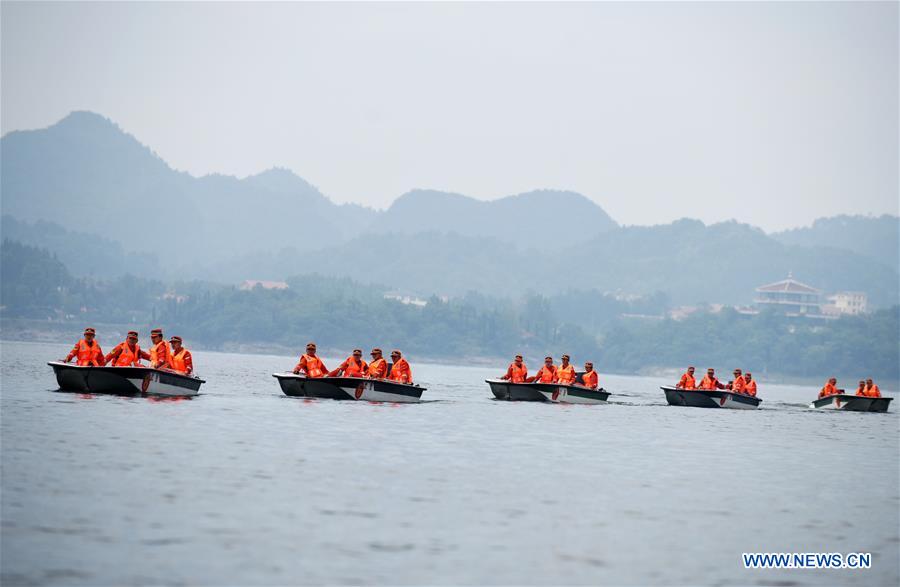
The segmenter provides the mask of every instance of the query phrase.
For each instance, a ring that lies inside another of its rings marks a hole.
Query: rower
[[[169,369],[182,374],[191,375],[193,370],[192,357],[191,352],[182,346],[182,340],[180,336],[172,336],[169,341],[171,346],[171,352],[168,358],[167,365]]]
[[[376,379],[384,379],[387,374],[387,363],[382,356],[382,350],[376,347],[371,350],[372,361],[368,366],[366,377]]]
[[[699,389],[708,391],[712,391],[718,389],[725,389],[725,387],[715,376],[715,372],[713,368],[708,368],[706,376],[700,382]]]
[[[729,389],[736,393],[743,393],[744,381],[741,369],[735,369],[733,373],[734,379],[726,387],[726,389]]]
[[[755,397],[757,393],[757,384],[756,380],[752,379],[752,376],[750,372],[746,372],[743,377],[744,383],[742,393],[751,396]]]
[[[556,382],[562,385],[573,385],[576,379],[575,367],[569,364],[570,355],[564,354],[561,357],[561,364],[557,369],[555,375],[555,382]]]
[[[392,364],[388,378],[389,380],[401,383],[412,384],[413,382],[410,367],[406,359],[402,358],[401,351],[394,349],[391,354]]]
[[[545,359],[544,364],[533,377],[529,378],[528,382],[543,383],[552,383],[555,379],[556,367],[554,366],[552,357],[548,356]]]
[[[338,376],[359,378],[364,376],[368,368],[368,364],[362,359],[362,349],[354,349],[351,355],[336,369],[328,373],[328,377],[333,377]]]
[[[117,367],[124,366],[143,366],[140,362],[141,359],[150,360],[150,354],[143,350],[138,345],[138,332],[134,331],[129,331],[126,336],[126,340],[115,347],[105,358],[105,362]]]
[[[694,377],[695,368],[692,366],[688,366],[686,373],[683,374],[678,384],[676,384],[676,388],[690,390],[696,389],[696,381]]]
[[[594,371],[592,362],[586,362],[584,366],[585,370],[584,374],[582,376],[582,385],[590,389],[597,389],[598,385],[598,374]]]
[[[870,378],[866,380],[866,391],[865,393],[866,397],[877,398],[882,397],[880,390],[877,385],[874,384],[872,379]]]
[[[156,369],[165,368],[168,363],[168,358],[171,352],[169,345],[164,339],[162,329],[157,328],[152,330],[150,335],[152,344],[150,351],[150,367]]]
[[[858,388],[855,395],[865,397],[866,395],[866,381],[864,380],[860,380],[858,384]]]
[[[513,362],[509,366],[506,374],[501,377],[502,380],[507,380],[513,383],[524,383],[527,377],[527,366],[524,364],[522,355],[516,355]]]
[[[63,362],[67,363],[73,358],[77,358],[76,364],[79,366],[104,366],[106,362],[99,343],[95,339],[95,329],[91,327],[87,327],[84,331],[83,336],[74,346]]]
[[[315,343],[311,342],[306,345],[306,353],[302,356],[293,370],[293,374],[299,374],[302,370],[308,378],[318,378],[326,376],[328,371],[321,359],[315,355],[317,348]]]
[[[836,388],[836,378],[832,377],[827,382],[821,390],[819,394],[819,399],[833,395],[837,395],[842,392]]]

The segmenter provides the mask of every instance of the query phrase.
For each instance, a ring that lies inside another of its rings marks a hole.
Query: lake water
[[[494,401],[483,379],[501,373],[506,365],[491,369],[418,364],[411,356],[415,379],[428,387],[422,404],[393,405],[309,400],[284,397],[271,373],[291,368],[297,358],[194,352],[197,372],[207,380],[199,397],[178,402],[59,393],[47,361],[63,356],[70,346],[3,342],[2,351],[2,580],[4,584],[120,585],[125,584],[658,584],[897,585],[900,581],[898,404],[887,415],[808,411],[816,388],[761,384],[762,407],[758,412],[667,407],[656,378],[602,376],[600,384],[614,393],[608,406],[581,406]],[[821,552],[873,552],[870,570],[744,570],[741,552]]]

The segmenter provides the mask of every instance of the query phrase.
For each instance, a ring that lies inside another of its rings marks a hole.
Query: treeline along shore
[[[679,321],[667,317],[668,298],[661,294],[623,300],[591,290],[575,290],[549,296],[526,292],[517,297],[499,298],[473,293],[449,300],[433,296],[416,305],[385,297],[386,288],[358,283],[350,279],[307,275],[287,279],[287,289],[249,288],[195,281],[167,283],[130,276],[101,280],[74,277],[63,263],[45,250],[11,241],[2,242],[2,308],[2,338],[67,341],[86,324],[108,324],[115,329],[162,327],[168,332],[180,334],[193,348],[270,352],[299,352],[308,340],[316,340],[323,350],[345,351],[365,343],[405,349],[407,356],[444,363],[505,365],[516,352],[532,358],[568,353],[576,360],[592,360],[600,373],[642,373],[680,368],[688,364],[726,368],[742,365],[759,376],[815,381],[832,375],[857,379],[863,375],[898,382],[900,307],[896,306],[861,315],[823,321],[788,317],[771,312],[749,315],[727,308],[715,312],[703,309]]]

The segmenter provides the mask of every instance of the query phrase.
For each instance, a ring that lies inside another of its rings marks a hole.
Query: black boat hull
[[[579,386],[533,383],[512,383],[508,381],[497,379],[487,379],[486,381],[496,399],[512,401],[529,401],[563,403],[594,404],[606,403],[610,393],[601,388],[594,390]]]
[[[59,362],[48,362],[54,371],[60,390],[73,392],[122,395],[134,395],[183,397],[197,395],[204,380],[194,377],[146,367],[80,366]]]
[[[762,400],[757,397],[733,393],[726,390],[688,390],[671,387],[660,387],[664,391],[668,405],[707,408],[746,409],[757,409]]]
[[[284,394],[293,397],[300,397],[341,400],[400,403],[412,403],[419,402],[426,388],[416,385],[388,381],[363,378],[331,377],[309,378],[291,373],[277,373],[272,375],[277,379]]]
[[[837,394],[819,399],[812,402],[809,407],[813,409],[829,409],[862,412],[887,412],[892,398],[888,397],[875,398],[845,394]]]

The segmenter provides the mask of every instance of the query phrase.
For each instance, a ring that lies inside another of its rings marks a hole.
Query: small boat
[[[893,397],[881,397],[877,398],[844,394],[835,394],[815,400],[808,407],[812,409],[829,409],[864,412],[887,412],[891,401]]]
[[[385,380],[351,377],[329,377],[311,378],[290,372],[272,374],[278,381],[284,394],[293,397],[302,397],[377,402],[393,402],[410,403],[419,402],[426,388],[417,385]]]
[[[84,393],[99,393],[121,395],[161,396],[178,397],[194,396],[198,394],[200,387],[205,381],[193,375],[186,375],[169,371],[154,369],[147,366],[130,366],[126,367],[108,366],[81,366],[55,361],[47,363],[53,368],[60,390]]]
[[[664,386],[660,388],[665,392],[666,399],[669,405],[708,408],[757,409],[762,399],[756,397],[724,390],[689,390]]]
[[[595,390],[580,386],[540,383],[514,383],[500,379],[486,379],[496,399],[515,401],[532,401],[562,403],[593,404],[601,404],[606,403],[610,393],[602,388]]]

